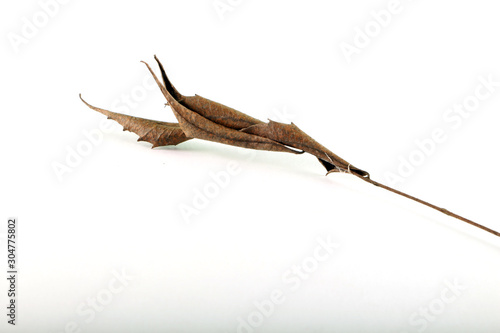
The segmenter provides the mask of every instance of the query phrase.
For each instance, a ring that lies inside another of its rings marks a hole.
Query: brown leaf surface
[[[121,124],[126,130],[139,134],[139,141],[146,141],[152,143],[153,147],[169,145],[176,145],[192,138],[202,139],[240,147],[264,150],[294,153],[310,153],[318,159],[328,172],[348,172],[372,184],[412,200],[489,232],[500,237],[500,233],[468,219],[432,204],[372,180],[367,172],[355,167],[317,142],[301,130],[294,124],[285,124],[272,121],[266,123],[226,106],[199,96],[184,96],[178,92],[169,80],[161,63],[155,55],[161,72],[163,83],[161,83],[149,65],[145,63],[155,80],[171,108],[179,123],[172,123],[156,121],[121,114],[95,107],[82,100],[88,107],[105,115]]]
[[[162,73],[165,85],[162,85],[155,74],[147,63],[145,63],[160,88],[186,136],[240,147],[261,150],[286,152],[298,154],[303,152],[289,148],[280,143],[261,136],[251,134],[240,131],[241,126],[252,125],[260,122],[260,121],[219,103],[214,102],[203,98],[199,96],[195,96],[188,98],[180,94],[173,86],[168,79],[163,70]],[[197,109],[188,109],[186,100]],[[209,117],[202,115],[206,113]]]
[[[122,124],[124,128],[139,135],[140,139],[152,143],[153,147],[167,145],[174,145],[185,141],[191,138],[196,138],[235,146],[260,150],[287,152],[296,154],[307,152],[317,157],[328,172],[351,172],[363,177],[370,177],[367,172],[355,167],[324,147],[298,128],[295,124],[284,124],[272,121],[265,123],[232,108],[197,95],[187,96],[180,94],[170,81],[159,59],[155,56],[161,72],[163,84],[158,78],[149,65],[144,62],[167,101],[179,123],[166,123],[129,116],[94,107],[85,102],[91,108],[106,115]]]
[[[139,137],[138,141],[146,141],[153,144],[152,148],[160,146],[175,145],[186,141],[190,139],[183,132],[178,123],[174,123],[164,122],[135,117],[118,113],[95,107],[86,102],[80,95],[80,99],[90,108],[103,114],[108,118],[116,121],[123,126],[123,129],[137,134]]]
[[[198,95],[192,96],[185,96],[179,93],[169,80],[163,66],[157,57],[154,57],[157,62],[160,69],[163,81],[163,87],[148,64],[144,62],[147,67],[155,79],[167,100],[169,95],[174,99],[187,108],[216,123],[232,129],[240,130],[249,126],[263,122],[246,114],[224,105],[202,97]]]
[[[354,172],[364,177],[370,177],[367,172],[355,167],[326,148],[313,139],[300,129],[293,123],[289,124],[285,124],[269,120],[269,123],[262,123],[250,126],[242,130],[242,131],[267,138],[304,151],[313,155],[324,165],[328,172]]]

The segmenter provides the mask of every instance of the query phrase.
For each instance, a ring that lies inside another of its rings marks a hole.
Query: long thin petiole
[[[484,230],[499,237],[500,237],[500,233],[473,221],[451,212],[446,209],[437,206],[430,203],[417,198],[395,189],[385,185],[373,180],[368,177],[364,177],[355,173],[350,173],[367,182],[376,186],[410,199],[434,209],[442,213],[452,217]]]

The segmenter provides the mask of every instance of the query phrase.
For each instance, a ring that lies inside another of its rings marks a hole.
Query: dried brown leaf
[[[216,123],[232,129],[239,130],[255,124],[263,123],[263,122],[246,114],[217,102],[205,98],[198,95],[190,96],[185,96],[179,93],[170,81],[167,76],[163,66],[157,57],[155,55],[155,59],[160,69],[163,81],[163,87],[156,77],[156,76],[148,64],[144,62],[156,81],[166,98],[169,95],[178,102],[187,108]]]
[[[145,63],[160,88],[173,112],[179,122],[180,127],[187,137],[201,139],[235,146],[260,150],[288,152],[297,154],[302,152],[288,147],[283,144],[264,137],[243,132],[239,130],[242,126],[257,124],[259,121],[231,108],[215,102],[196,96],[189,98],[184,97],[176,90],[162,71],[165,86],[161,84],[157,77],[148,64]],[[196,110],[187,107],[186,100],[190,101],[191,105],[197,108]]]
[[[86,102],[80,95],[81,100],[90,108],[103,114],[108,118],[116,121],[123,126],[123,130],[129,131],[139,135],[138,141],[146,141],[153,144],[152,148],[160,146],[175,145],[186,141],[190,139],[183,132],[178,123],[174,123],[164,122],[146,119],[117,113],[93,106]]]
[[[302,131],[294,124],[284,124],[272,121],[266,123],[226,106],[199,96],[184,96],[178,92],[169,80],[160,61],[155,57],[162,75],[163,85],[159,80],[149,65],[145,63],[155,80],[171,108],[179,123],[169,123],[145,119],[121,114],[95,107],[82,100],[89,107],[105,115],[121,124],[124,128],[139,135],[141,140],[150,142],[154,146],[175,145],[193,138],[203,139],[235,146],[254,149],[295,153],[307,152],[318,158],[322,165],[330,172],[346,172],[354,175],[369,183],[410,199],[489,232],[500,237],[498,232],[444,209],[372,180],[367,172],[354,166],[324,147]]]
[[[369,173],[356,167],[355,167],[326,148],[313,139],[300,129],[293,123],[289,124],[285,124],[269,120],[269,123],[263,123],[250,126],[242,130],[242,131],[267,138],[304,151],[313,155],[324,165],[328,172],[353,172],[365,177],[369,177]]]

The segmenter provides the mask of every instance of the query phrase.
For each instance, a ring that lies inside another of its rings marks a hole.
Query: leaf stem
[[[355,173],[350,173],[353,175],[371,184],[402,196],[434,209],[442,213],[467,223],[476,227],[484,230],[496,236],[500,237],[500,233],[473,221],[456,214],[447,210],[415,197],[395,189],[385,185],[373,180],[368,177],[364,177]]]

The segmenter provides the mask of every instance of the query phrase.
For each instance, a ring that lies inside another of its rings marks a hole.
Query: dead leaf
[[[89,107],[120,123],[127,130],[139,134],[139,140],[152,143],[153,147],[178,144],[193,138],[201,139],[241,147],[262,150],[286,152],[297,154],[306,152],[316,157],[327,170],[327,174],[333,172],[345,172],[353,175],[367,182],[427,206],[500,237],[500,233],[449,211],[372,180],[367,172],[354,166],[321,145],[301,130],[294,124],[285,124],[273,121],[266,123],[224,105],[199,96],[185,96],[179,93],[169,80],[161,63],[155,55],[164,82],[161,83],[149,65],[144,62],[151,73],[177,119],[179,123],[172,123],[150,120],[121,114],[95,107],[82,100]]]
[[[171,123],[158,121],[135,117],[118,113],[95,107],[86,102],[80,95],[80,99],[90,108],[103,114],[108,118],[116,121],[123,126],[123,130],[129,131],[137,134],[139,137],[138,141],[146,141],[153,144],[153,148],[158,146],[175,145],[186,141],[190,139],[183,132],[178,123]]]

